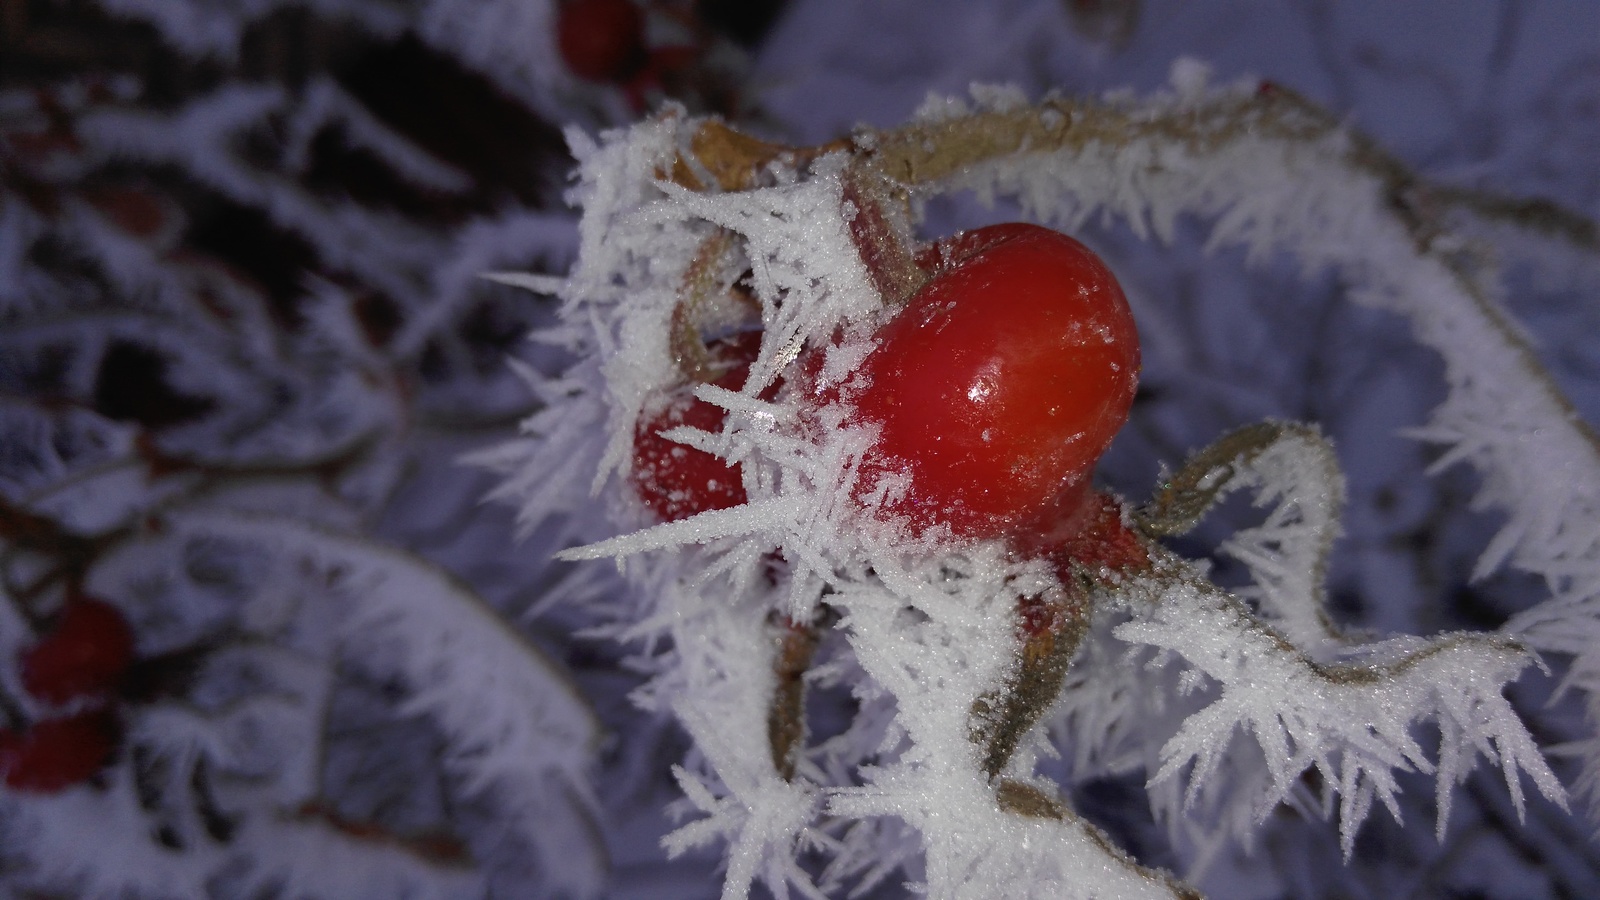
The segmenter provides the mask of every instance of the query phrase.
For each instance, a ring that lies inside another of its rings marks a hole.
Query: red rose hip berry
[[[77,597],[68,601],[54,630],[21,654],[22,683],[29,693],[43,701],[58,704],[77,698],[105,693],[115,688],[132,662],[135,637],[124,616],[114,605],[89,597]]]
[[[712,433],[721,432],[727,411],[694,396],[692,383],[672,389],[663,399],[660,408],[641,416],[635,431],[633,464],[630,478],[637,496],[664,521],[676,521],[706,511],[741,505],[747,501],[740,468],[717,456],[662,437],[662,432],[684,425]],[[757,332],[747,332],[707,345],[712,366],[723,371],[711,383],[731,391],[741,390],[759,350],[761,335]]]
[[[877,334],[878,345],[863,361],[864,383],[855,400],[857,421],[879,425],[880,436],[862,463],[864,493],[890,475],[909,475],[908,486],[881,507],[886,514],[905,516],[919,529],[945,524],[960,539],[1012,538],[1015,543],[1039,548],[1059,540],[1084,524],[1093,468],[1127,418],[1138,380],[1140,353],[1135,321],[1115,277],[1096,255],[1074,239],[1042,227],[1015,222],[973,230],[943,241],[918,257],[933,276]]]
[[[591,81],[620,83],[628,80],[644,66],[648,59],[644,44],[644,21],[642,13],[630,0],[569,0],[560,5],[556,27],[558,48],[567,67],[574,75]]]
[[[0,731],[0,770],[7,785],[14,789],[46,793],[54,793],[86,780],[101,770],[110,760],[116,749],[121,733],[120,723],[112,710],[101,708],[66,716],[38,721],[22,732],[8,730]]]

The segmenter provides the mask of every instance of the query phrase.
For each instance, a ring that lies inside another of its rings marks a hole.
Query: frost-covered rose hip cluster
[[[932,245],[919,254],[918,265],[927,282],[874,333],[860,372],[843,386],[849,397],[849,421],[877,429],[877,437],[862,460],[858,494],[884,516],[902,516],[918,530],[943,526],[962,539],[1005,539],[1027,548],[1074,530],[1089,502],[1092,468],[1127,417],[1137,382],[1139,351],[1133,317],[1115,277],[1091,251],[1065,235],[1025,223],[980,228]],[[690,397],[687,385],[668,392],[665,409],[641,420],[636,432],[632,476],[640,498],[665,521],[745,503],[741,473],[717,456],[664,438],[663,432],[682,425],[719,433],[727,413],[705,400]],[[734,392],[742,387],[759,350],[759,332],[742,331],[709,343],[712,384]],[[795,387],[812,389],[796,402],[808,412],[839,399],[841,389],[801,375]],[[874,504],[866,495],[881,488],[887,496]],[[817,352],[803,351],[800,369]]]
[[[576,362],[556,374],[527,373],[545,408],[525,423],[530,439],[482,457],[505,473],[528,518],[562,522],[573,544],[564,559],[618,558],[624,584],[591,567],[572,584],[650,678],[634,699],[677,719],[696,746],[675,774],[697,816],[665,840],[670,853],[717,841],[729,847],[724,897],[743,897],[757,879],[778,895],[867,889],[890,877],[917,883],[931,896],[1188,896],[1193,890],[1170,874],[1142,865],[1073,811],[1060,785],[1038,774],[1043,756],[1070,753],[1079,779],[1145,769],[1153,811],[1175,840],[1246,840],[1260,818],[1283,802],[1337,811],[1344,852],[1374,804],[1396,810],[1399,771],[1435,772],[1441,810],[1477,755],[1497,762],[1520,809],[1523,776],[1556,803],[1565,794],[1501,690],[1531,659],[1512,636],[1489,633],[1363,643],[1331,623],[1321,584],[1344,493],[1331,445],[1313,426],[1268,421],[1228,433],[1165,476],[1143,506],[1095,490],[1093,468],[1128,417],[1142,364],[1135,322],[1116,279],[1095,255],[1063,231],[1017,222],[928,238],[917,233],[923,202],[953,189],[1019,197],[1028,215],[1066,228],[1106,209],[1165,233],[1178,213],[1225,214],[1216,242],[1296,238],[1295,252],[1399,284],[1440,264],[1431,254],[1360,256],[1396,214],[1380,193],[1350,190],[1367,158],[1352,156],[1335,123],[1287,93],[1188,88],[1142,101],[1025,103],[1006,90],[935,102],[909,126],[802,148],[775,145],[676,109],[596,141],[573,132],[584,243],[569,275],[500,277],[563,298],[561,323],[538,337],[567,347]],[[1236,491],[1252,494],[1265,519],[1227,542],[1254,582],[1241,596],[1163,545]],[[1253,179],[1269,176],[1296,196],[1256,196]],[[1430,302],[1473,308],[1459,282]],[[1424,723],[1443,737],[1431,752],[1412,735]]]

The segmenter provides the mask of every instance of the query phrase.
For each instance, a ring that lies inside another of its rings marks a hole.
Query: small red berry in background
[[[621,83],[627,81],[642,69],[649,58],[644,45],[644,17],[638,7],[628,0],[570,0],[560,5],[557,23],[557,45],[567,67],[574,75],[591,81]]]
[[[858,421],[880,425],[880,436],[863,463],[863,491],[871,491],[881,478],[902,473],[910,476],[907,492],[883,505],[886,514],[907,516],[916,529],[946,524],[959,539],[1009,538],[1023,546],[1050,546],[1081,527],[1088,513],[1092,469],[1127,419],[1137,384],[1140,356],[1136,323],[1113,274],[1093,252],[1068,236],[1037,226],[1014,222],[965,232],[934,246],[917,260],[934,275],[879,332],[878,345],[863,361],[864,386],[854,400]]]
[[[21,654],[21,673],[23,686],[34,696],[49,703],[60,704],[76,698],[106,693],[114,689],[133,661],[134,635],[125,617],[115,606],[91,597],[74,597],[68,601],[55,628]]]
[[[120,738],[120,723],[111,709],[99,708],[61,717],[41,720],[20,732],[8,729],[0,732],[0,766],[6,785],[17,790],[52,793],[82,782],[96,774],[110,761]]]
[[[690,46],[668,46],[651,49],[646,53],[644,62],[633,75],[622,81],[621,88],[631,108],[640,113],[648,108],[650,95],[654,92],[671,93],[669,87],[680,80],[698,64],[702,53],[699,48]]]
[[[641,418],[635,430],[633,467],[630,475],[637,496],[664,521],[680,520],[702,512],[740,505],[747,501],[740,468],[717,456],[662,437],[662,432],[684,425],[713,433],[721,432],[727,414],[724,409],[693,396],[693,385],[682,385],[670,392],[660,409]],[[759,350],[761,333],[747,332],[706,345],[713,368],[723,372],[710,383],[732,391],[741,390]]]

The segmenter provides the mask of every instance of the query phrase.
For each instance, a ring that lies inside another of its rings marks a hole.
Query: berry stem
[[[786,781],[793,780],[798,754],[804,747],[805,729],[804,703],[805,695],[804,677],[820,640],[820,634],[815,626],[796,622],[787,618],[783,621],[778,651],[773,667],[776,678],[776,684],[768,717],[768,738],[773,763],[779,775]]]
[[[971,739],[983,749],[982,769],[991,779],[1005,769],[1021,740],[1059,696],[1067,671],[1088,628],[1092,606],[1089,589],[1080,583],[1068,583],[1057,597],[1025,597],[1018,605],[1020,639],[1016,674],[1008,681],[1004,690],[983,695],[973,705],[971,713]]]
[[[1025,597],[1017,604],[1018,638],[1016,673],[1003,691],[982,696],[972,709],[972,740],[983,748],[983,770],[992,778],[1002,773],[1023,738],[1054,703],[1062,688],[1068,670],[1089,628],[1097,593],[1109,586],[1108,577],[1149,573],[1155,548],[1148,536],[1123,524],[1123,505],[1110,495],[1094,493],[1075,519],[1075,530],[1048,553],[1056,567],[1062,589],[1044,595]]]

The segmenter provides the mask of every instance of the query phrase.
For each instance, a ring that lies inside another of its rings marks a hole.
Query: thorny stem
[[[0,582],[11,597],[19,601],[22,614],[37,628],[42,618],[34,607],[36,598],[60,582],[70,589],[80,589],[92,565],[112,547],[152,529],[159,530],[161,510],[205,492],[221,482],[309,474],[329,485],[370,455],[380,438],[375,434],[364,435],[319,459],[282,463],[268,462],[248,464],[215,463],[192,459],[160,450],[147,434],[141,434],[135,441],[136,461],[145,467],[151,481],[179,473],[196,473],[202,480],[159,503],[138,520],[93,535],[77,534],[55,519],[29,510],[23,505],[0,498]],[[12,556],[18,552],[44,557],[50,564],[30,583],[18,586],[10,583]]]
[[[1316,428],[1302,424],[1268,421],[1237,428],[1191,456],[1177,472],[1163,479],[1149,503],[1134,514],[1134,524],[1143,535],[1159,538],[1187,533],[1234,483],[1241,470],[1249,468],[1264,453],[1281,442],[1296,441],[1311,449],[1324,468],[1324,477],[1331,482],[1342,482],[1337,459],[1329,443]],[[1315,619],[1324,637],[1341,642],[1346,637],[1326,613],[1324,587],[1328,563],[1336,533],[1330,526],[1318,530],[1310,580],[1314,590]],[[1336,495],[1327,499],[1336,507],[1328,515],[1329,522],[1338,521],[1337,507],[1343,497]]]
[[[1099,514],[1065,550],[1064,593],[1056,598],[1029,598],[1019,610],[1021,622],[1017,670],[1004,689],[981,697],[972,709],[972,740],[982,748],[984,773],[997,779],[1023,739],[1055,701],[1092,617],[1095,599],[1102,589],[1137,595],[1143,581],[1151,601],[1159,603],[1164,590],[1179,582],[1213,597],[1235,618],[1239,629],[1268,637],[1280,652],[1294,657],[1314,675],[1336,685],[1370,685],[1398,677],[1431,657],[1471,642],[1520,652],[1518,642],[1498,636],[1448,634],[1387,663],[1330,664],[1319,662],[1227,590],[1215,585],[1157,542],[1157,537],[1182,533],[1194,525],[1253,460],[1282,441],[1325,442],[1315,430],[1305,426],[1267,422],[1234,431],[1193,455],[1176,474],[1159,486],[1155,496],[1126,529],[1113,517],[1122,507],[1105,497]],[[1023,815],[1060,819],[1070,814],[1064,804],[1023,783],[1001,778],[996,799],[1002,808]],[[1314,575],[1320,587],[1331,535],[1325,535]],[[1104,582],[1108,573],[1131,580],[1116,588]]]
[[[1097,597],[1124,578],[1149,572],[1152,559],[1152,539],[1129,525],[1122,502],[1107,494],[1095,493],[1089,497],[1071,533],[1050,546],[1025,553],[1050,559],[1062,588],[1043,595],[1023,598],[1018,604],[1018,652],[1015,675],[1007,681],[1004,690],[980,697],[972,709],[972,740],[984,749],[983,769],[992,780],[1004,770],[1023,738],[1056,701],[1070,666],[1090,626]]]
[[[316,800],[304,803],[291,814],[294,819],[316,820],[351,839],[369,844],[392,847],[432,865],[443,868],[467,868],[474,864],[471,853],[459,838],[448,833],[428,832],[417,834],[402,834],[379,824],[344,817],[336,808]]]
[[[704,191],[713,188],[730,192],[745,190],[759,185],[770,166],[778,165],[791,169],[798,169],[829,153],[848,149],[852,143],[847,140],[838,140],[808,148],[774,144],[744,134],[715,119],[709,119],[702,122],[690,137],[686,154],[680,153],[669,170],[660,172],[660,176],[691,190]]]

